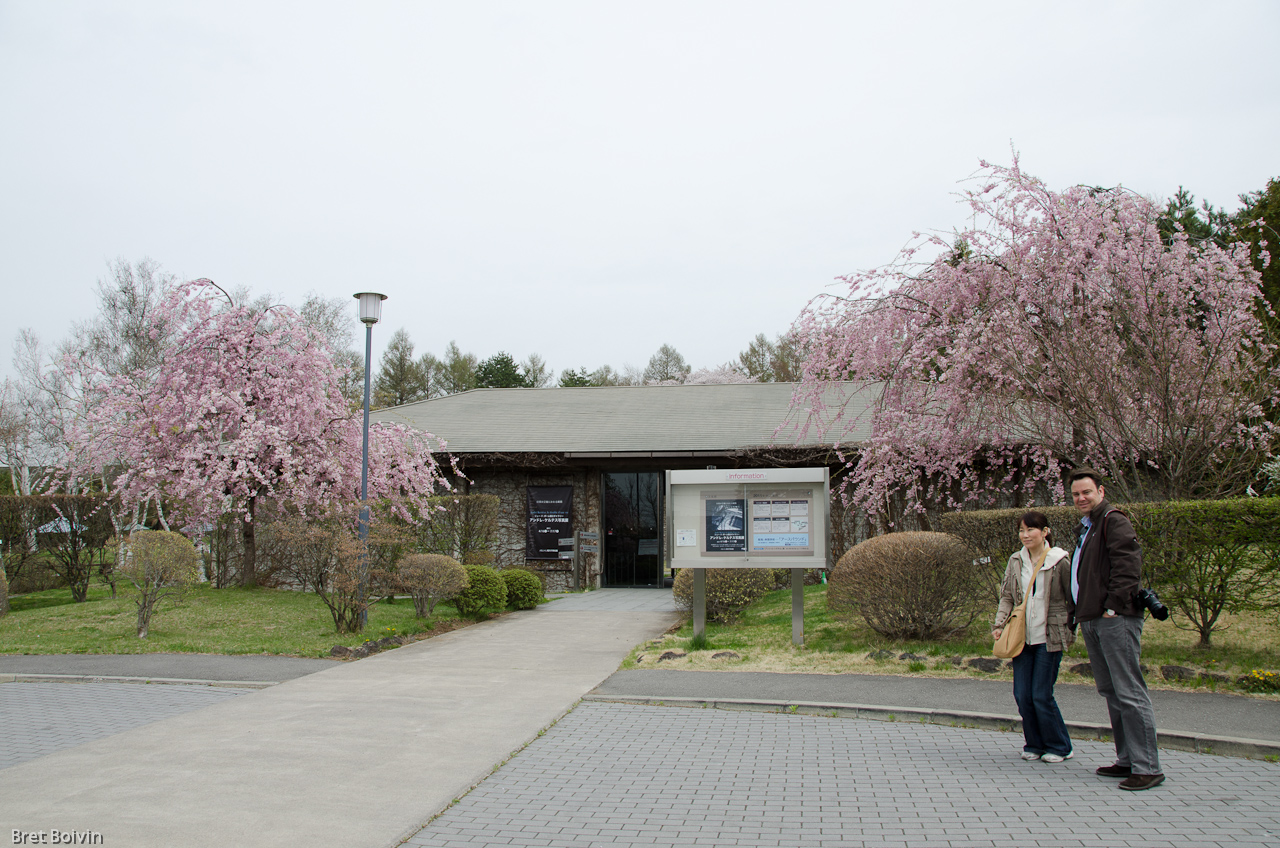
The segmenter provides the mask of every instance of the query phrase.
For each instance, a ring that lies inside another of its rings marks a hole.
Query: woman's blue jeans
[[[1024,645],[1023,651],[1012,660],[1014,679],[1014,696],[1021,717],[1024,736],[1024,751],[1039,754],[1049,753],[1064,756],[1071,752],[1072,746],[1066,726],[1054,697],[1053,691],[1063,653],[1047,651],[1045,644]]]

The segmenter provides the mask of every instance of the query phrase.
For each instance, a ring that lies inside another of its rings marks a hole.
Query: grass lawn
[[[691,651],[692,626],[689,622],[677,631],[634,650],[624,663],[624,668],[660,668],[702,670],[892,674],[916,676],[1000,678],[1012,681],[1010,670],[991,674],[952,665],[951,657],[991,657],[991,641],[986,630],[995,607],[978,619],[968,637],[940,642],[889,641],[872,631],[860,617],[837,618],[827,610],[824,584],[805,587],[805,645],[799,649],[791,644],[791,589],[774,590],[744,613],[736,625],[707,624],[707,649]],[[1253,669],[1280,670],[1280,624],[1274,615],[1244,614],[1225,618],[1227,627],[1214,635],[1214,647],[1205,652],[1196,649],[1197,634],[1176,629],[1173,624],[1148,618],[1144,629],[1143,660],[1152,670],[1147,679],[1152,687],[1192,689],[1190,685],[1165,682],[1157,670],[1163,665],[1178,665],[1226,674],[1233,680]],[[1063,661],[1061,680],[1088,680],[1069,673],[1069,666],[1088,660],[1082,640],[1078,639]],[[883,649],[896,656],[911,652],[925,659],[915,661],[871,660],[867,654]],[[686,650],[687,656],[655,664],[659,654],[668,649]],[[742,659],[711,659],[714,652],[728,650],[738,653]],[[1214,688],[1238,692],[1234,685],[1213,684]]]
[[[358,646],[362,641],[393,635],[426,636],[466,626],[451,606],[438,605],[431,621],[416,619],[411,599],[376,604],[369,610],[369,625],[362,634],[336,634],[328,609],[315,594],[273,589],[214,589],[205,584],[193,589],[179,604],[162,601],[152,618],[148,639],[136,638],[136,606],[124,589],[115,601],[106,587],[93,585],[86,603],[71,603],[69,590],[63,588],[11,597],[11,613],[0,620],[0,654],[104,653],[117,654],[164,652],[232,654],[268,654],[310,657],[327,656],[334,645]]]

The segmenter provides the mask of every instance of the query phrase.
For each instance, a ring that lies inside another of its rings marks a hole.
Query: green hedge
[[[510,608],[519,610],[536,608],[543,597],[543,590],[542,583],[536,575],[525,569],[512,568],[501,570],[499,573],[507,588],[507,604]]]
[[[105,498],[99,496],[43,495],[39,496],[0,496],[0,540],[3,544],[4,566],[9,582],[16,588],[24,584],[24,572],[40,563],[58,575],[59,579],[70,588],[75,601],[85,601],[91,571],[95,567],[109,566],[108,544],[114,532]],[[65,531],[39,532],[41,527],[67,527]],[[36,540],[35,551],[31,547],[31,538]]]
[[[507,592],[506,583],[495,569],[482,565],[464,565],[469,585],[455,597],[450,600],[461,617],[475,619],[483,617],[485,610],[503,610],[507,603]]]
[[[1143,583],[1157,590],[1165,604],[1175,612],[1175,624],[1199,633],[1201,646],[1207,647],[1223,612],[1280,609],[1280,496],[1212,501],[1141,502],[1115,505],[1130,518],[1143,551]],[[942,518],[942,529],[966,540],[987,561],[992,593],[998,592],[998,580],[1008,556],[1020,547],[1016,523],[1026,508],[951,513]],[[1066,506],[1041,508],[1054,530],[1054,543],[1071,551],[1079,518],[1078,510]]]
[[[981,573],[983,592],[997,599],[1008,557],[1022,545],[1018,535],[1018,522],[1022,515],[1033,509],[1045,514],[1053,531],[1053,543],[1069,550],[1073,548],[1075,531],[1080,519],[1078,511],[1072,506],[1056,506],[1009,509],[968,511],[949,513],[943,516],[939,526],[942,531],[963,539],[977,554],[982,566]]]
[[[1177,613],[1175,623],[1200,635],[1200,647],[1210,647],[1211,636],[1223,612],[1280,609],[1280,498],[1269,497],[1214,501],[1191,501],[1138,504],[1129,512],[1144,552],[1144,580],[1160,593],[1162,601]]]

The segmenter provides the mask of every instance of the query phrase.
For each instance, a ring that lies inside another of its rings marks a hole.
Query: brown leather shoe
[[[1130,766],[1123,766],[1116,764],[1099,767],[1095,770],[1096,774],[1101,776],[1121,778],[1127,778],[1132,774],[1132,770]]]
[[[1164,774],[1160,773],[1147,775],[1133,774],[1119,784],[1120,788],[1124,790],[1135,791],[1145,790],[1161,784],[1165,778]]]

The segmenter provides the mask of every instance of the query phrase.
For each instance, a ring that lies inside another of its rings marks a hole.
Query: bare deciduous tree
[[[691,369],[684,357],[672,346],[664,343],[650,359],[643,373],[643,383],[648,384],[654,384],[675,382],[682,383],[688,375]]]

